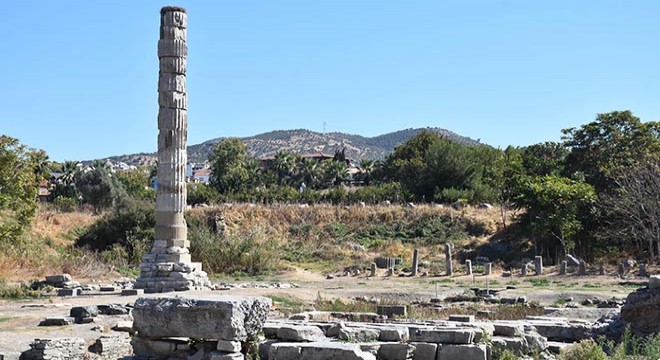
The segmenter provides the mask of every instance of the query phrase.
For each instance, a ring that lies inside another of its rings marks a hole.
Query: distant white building
[[[205,168],[201,169],[200,169],[193,172],[193,181],[201,183],[208,184],[210,180],[211,170],[212,169]]]

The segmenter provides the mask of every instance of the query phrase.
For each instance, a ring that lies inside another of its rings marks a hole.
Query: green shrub
[[[39,282],[35,281],[30,282],[30,284],[21,283],[17,285],[11,285],[7,284],[3,278],[0,278],[0,299],[13,299],[38,298],[44,296],[43,292],[49,289],[42,289]]]
[[[505,350],[495,349],[493,352],[492,359],[495,360],[518,360],[519,358],[510,351],[509,350]]]
[[[142,254],[146,252],[153,241],[154,236],[155,218],[154,204],[148,201],[126,198],[111,211],[105,215],[76,240],[76,247],[87,247],[93,250],[102,251],[120,251],[114,247],[120,246],[125,248],[127,259],[131,264],[139,265]],[[107,255],[112,257],[113,253]]]
[[[598,344],[592,339],[588,339],[571,346],[563,352],[562,352],[558,358],[560,360],[607,360],[608,358],[606,354]]]
[[[62,212],[71,212],[75,211],[77,207],[77,203],[78,203],[76,199],[70,197],[58,196],[58,197],[54,199],[53,204],[57,211]]]

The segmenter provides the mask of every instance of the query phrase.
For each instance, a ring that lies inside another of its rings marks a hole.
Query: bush
[[[218,192],[212,187],[208,185],[201,183],[195,184],[187,184],[187,205],[209,204],[213,204],[218,202],[220,196]]]
[[[53,204],[57,210],[57,211],[62,212],[66,212],[66,213],[75,211],[77,207],[77,200],[73,198],[69,197],[59,196],[53,201]]]
[[[126,198],[109,213],[105,215],[85,232],[81,237],[76,240],[76,247],[87,247],[99,251],[108,251],[119,245],[124,248],[128,257],[128,261],[132,264],[138,265],[144,252],[147,251],[154,238],[155,216],[154,204],[148,201]]]
[[[189,231],[189,238],[191,242],[191,249],[192,257],[203,263],[203,268],[210,273],[235,273],[239,272],[254,275],[265,273],[277,269],[279,255],[278,244],[274,239],[268,237],[262,229],[256,228],[236,234],[224,235],[216,233],[206,226],[199,224],[191,225]]]
[[[558,359],[563,360],[607,360],[608,358],[606,354],[598,344],[592,339],[587,339],[589,340],[584,340],[570,347],[559,356]]]

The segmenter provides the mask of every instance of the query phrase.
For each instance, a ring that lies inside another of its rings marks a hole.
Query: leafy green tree
[[[249,157],[244,160],[244,166],[247,173],[247,180],[245,186],[248,189],[254,189],[264,184],[263,175],[263,168],[261,164],[256,160],[250,157]]]
[[[115,175],[126,191],[127,195],[135,198],[155,200],[156,192],[151,186],[148,171],[144,171],[143,169],[137,169],[139,170],[116,172]]]
[[[523,177],[519,186],[520,192],[516,199],[519,206],[525,207],[527,211],[523,217],[522,221],[535,236],[537,252],[543,254],[547,258],[558,258],[575,249],[577,245],[581,245],[582,254],[586,252],[586,244],[579,244],[577,236],[583,228],[586,214],[592,212],[597,198],[596,192],[590,184],[554,175],[548,175],[540,177]]]
[[[555,142],[546,142],[528,146],[522,149],[522,164],[527,174],[531,176],[558,175],[564,173],[564,166],[566,158],[569,152],[563,144]]]
[[[359,164],[360,172],[358,178],[363,184],[363,185],[367,186],[371,184],[373,180],[373,176],[376,166],[376,161],[369,159],[362,159]]]
[[[228,194],[238,192],[245,188],[249,177],[248,171],[245,167],[246,161],[248,157],[246,145],[239,138],[230,138],[219,141],[209,158],[211,165],[211,170],[210,184],[221,194]]]
[[[564,129],[564,144],[570,151],[566,159],[566,171],[568,176],[573,178],[575,174],[583,174],[586,181],[596,187],[598,191],[609,191],[615,185],[609,176],[612,172],[634,166],[638,159],[646,158],[648,156],[660,156],[660,122],[642,122],[629,111],[617,111],[609,113],[598,114],[595,121],[577,128]]]
[[[518,187],[521,178],[525,173],[522,156],[522,151],[518,148],[510,146],[503,151],[495,153],[495,160],[485,165],[484,180],[495,192],[497,201],[500,205],[500,212],[503,226],[507,227],[507,212],[508,208],[518,193]]]
[[[0,134],[0,240],[13,240],[22,234],[32,221],[38,205],[37,200],[39,183],[44,177],[41,165],[47,157],[43,151],[29,148],[21,144],[17,139]]]
[[[82,197],[82,201],[93,206],[96,213],[106,208],[113,206],[122,198],[126,196],[126,192],[118,178],[112,171],[107,163],[100,161],[96,161],[89,167],[82,170],[76,174],[75,182],[77,191]]]
[[[398,182],[408,191],[419,199],[425,198],[432,199],[436,186],[434,179],[429,176],[427,160],[427,154],[432,146],[442,141],[442,138],[436,134],[426,131],[422,131],[406,142],[396,147],[393,153],[388,156],[384,171],[389,174],[392,180]]]

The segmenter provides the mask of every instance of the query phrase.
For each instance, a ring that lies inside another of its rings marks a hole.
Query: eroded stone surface
[[[271,305],[271,299],[263,297],[218,296],[201,298],[183,297],[140,298],[136,300],[133,312],[134,320],[133,326],[140,336],[153,338],[164,337],[177,337],[181,336],[208,339],[217,339],[242,341],[256,336],[265,321]]]

